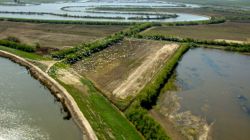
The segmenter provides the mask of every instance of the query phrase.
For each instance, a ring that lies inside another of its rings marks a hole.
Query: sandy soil
[[[124,99],[128,97],[129,96],[134,96],[150,81],[153,76],[157,71],[157,67],[158,68],[163,64],[160,62],[163,62],[172,55],[179,46],[180,45],[174,44],[168,44],[166,45],[165,45],[160,49],[154,53],[150,54],[141,65],[132,72],[125,81],[124,81],[113,91],[113,95],[114,95],[122,99]]]

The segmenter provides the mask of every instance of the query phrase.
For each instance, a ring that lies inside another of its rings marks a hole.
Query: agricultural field
[[[126,28],[126,26],[112,25],[114,26],[98,25],[79,25],[57,24],[49,24],[45,23],[41,24],[18,22],[0,21],[0,39],[3,39],[9,36],[13,36],[18,38],[24,43],[31,45],[36,45],[38,42],[40,45],[40,47],[49,48],[59,49],[71,47],[81,43],[91,41],[102,38]]]
[[[164,63],[179,46],[176,44],[168,44],[167,42],[155,41],[132,39],[125,39],[125,40],[91,56],[88,58],[73,65],[74,69],[80,73],[93,81],[97,87],[103,91],[109,98],[114,100],[119,99],[132,99],[141,89],[145,84],[151,80],[154,75]]]
[[[234,42],[235,41],[250,42],[250,23],[229,22],[228,22],[221,24],[209,25],[205,25],[185,26],[178,26],[172,27],[168,26],[158,27],[154,27],[145,31],[141,34],[159,34],[184,38],[192,38],[204,40],[226,40]]]

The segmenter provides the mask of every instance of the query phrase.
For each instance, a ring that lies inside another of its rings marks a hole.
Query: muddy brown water
[[[179,112],[191,111],[193,115],[202,117],[206,120],[208,124],[213,124],[211,128],[211,138],[215,140],[249,140],[250,136],[250,55],[245,55],[243,54],[212,49],[197,48],[191,50],[185,54],[183,58],[180,62],[176,70],[176,85],[180,88],[176,94],[179,98],[180,108]],[[164,99],[167,93],[161,97],[161,101],[168,101]]]
[[[68,120],[64,120],[63,118],[66,114],[63,110],[61,104],[55,101],[55,98],[51,95],[50,91],[29,75],[28,71],[23,67],[16,64],[7,59],[0,57],[0,140],[82,140],[82,134],[72,119]]]

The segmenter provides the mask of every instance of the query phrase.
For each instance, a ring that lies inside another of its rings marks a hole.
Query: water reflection
[[[82,139],[82,135],[80,131],[73,121],[69,120],[65,121],[63,118],[65,112],[60,113],[61,104],[55,101],[49,90],[43,86],[36,80],[30,76],[25,68],[18,65],[4,58],[0,58],[0,140],[36,140],[40,139],[45,140],[67,140],[71,139],[74,140],[78,140]]]

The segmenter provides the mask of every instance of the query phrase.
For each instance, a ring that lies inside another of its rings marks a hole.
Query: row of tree
[[[20,43],[19,41],[15,39],[16,40],[8,40],[11,38],[0,40],[0,45],[11,48],[27,52],[34,52],[36,51],[36,47],[34,46],[32,46],[25,44]]]

